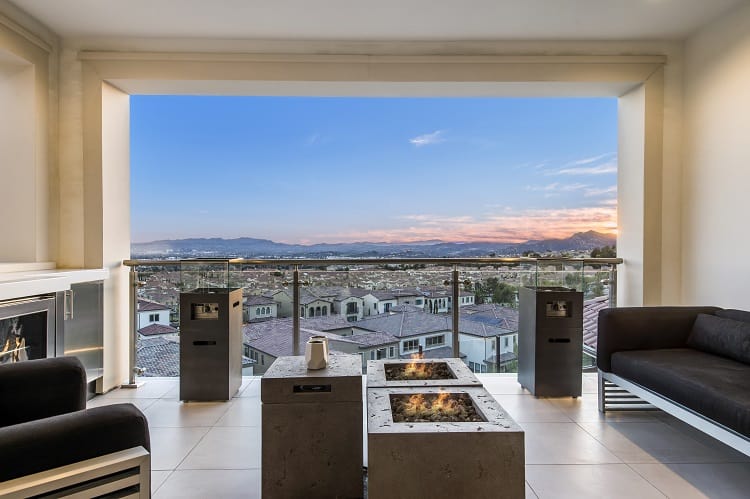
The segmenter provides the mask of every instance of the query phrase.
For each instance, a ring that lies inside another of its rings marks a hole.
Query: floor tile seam
[[[623,464],[701,464],[705,465],[710,464],[720,464],[743,463],[748,461],[732,460],[703,460],[697,461],[691,460],[687,461],[679,460],[667,460],[654,456],[653,457],[654,461],[631,461],[621,456],[622,452],[618,451],[607,446],[605,442],[589,431],[580,424],[576,423],[581,429],[593,438],[609,452],[619,459]],[[634,442],[632,443],[646,454],[651,455],[651,454],[644,450]]]
[[[525,483],[526,485],[531,491],[537,499],[540,497],[538,493],[537,493],[529,482],[529,481],[525,479]]]
[[[196,448],[208,434],[210,431],[211,427],[202,427],[208,429],[196,442],[185,454],[183,458],[178,462],[173,470],[174,471],[178,470],[181,465]]]
[[[229,468],[223,467],[219,468],[193,467],[175,468],[172,472],[179,471],[262,471],[260,466],[255,467]]]
[[[669,423],[669,420],[663,420],[659,422],[661,422],[679,433],[693,442],[697,443],[700,446],[709,450],[711,450],[711,448],[700,440],[699,435],[695,435],[691,434],[693,432],[687,431],[680,425],[673,425]],[[673,419],[684,425],[688,425],[690,430],[701,432],[698,429],[693,427],[676,418]],[[708,434],[702,432],[702,435],[709,436]]]
[[[525,466],[527,467],[542,466],[556,466],[560,467],[565,466],[616,466],[627,465],[627,463],[617,462],[604,462],[600,463],[526,463]]]
[[[662,490],[653,483],[647,477],[642,474],[635,468],[630,464],[663,464],[661,463],[625,463],[628,467],[646,482],[665,497],[667,498],[671,497],[667,493]]]
[[[608,447],[603,440],[599,438],[585,428],[580,423],[576,422],[576,425],[588,435],[595,440],[601,445],[609,452],[617,457],[621,462],[625,463],[625,461],[617,454],[615,450]],[[609,423],[604,422],[607,424]]]
[[[628,464],[618,459],[617,455],[615,457],[619,461],[592,462],[535,462],[531,463],[527,462],[524,464],[527,466],[590,466],[613,465],[621,465]]]
[[[260,429],[262,427],[259,425],[221,425],[217,423],[216,425],[212,426],[212,428],[256,428]]]

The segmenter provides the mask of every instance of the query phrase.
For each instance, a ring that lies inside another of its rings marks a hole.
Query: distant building
[[[301,318],[300,325],[299,354],[304,354],[305,344],[312,335],[323,335],[329,339],[329,347],[332,354],[343,353],[355,353],[360,355],[364,368],[367,360],[378,358],[398,358],[398,341],[393,335],[359,329],[354,333],[351,323],[341,316],[322,316],[313,318]],[[243,325],[244,354],[255,362],[254,374],[263,374],[277,357],[293,355],[292,338],[292,320],[287,317]]]
[[[424,309],[425,303],[424,294],[419,290],[415,288],[402,288],[400,289],[394,289],[388,290],[396,297],[397,305],[413,305]]]
[[[136,343],[136,366],[144,370],[142,376],[153,377],[172,377],[179,376],[179,358],[180,352],[179,337],[173,335],[169,336],[162,335],[151,337],[139,337]]]
[[[278,316],[278,304],[273,298],[261,295],[252,295],[245,298],[243,318],[245,322],[250,322],[256,320],[274,318]]]
[[[390,334],[399,341],[399,357],[408,358],[422,348],[424,356],[428,358],[449,357],[453,356],[452,345],[453,340],[452,317],[447,314],[435,314],[411,304],[392,308],[390,313],[365,318],[354,326],[356,335],[359,328],[363,331],[372,331]],[[503,362],[508,362],[516,359],[514,349],[516,342],[517,331],[510,330],[461,318],[459,324],[460,356],[474,372],[494,371],[497,367],[492,359],[496,359],[499,345],[500,353],[513,354],[505,356]]]
[[[390,312],[391,308],[398,305],[398,300],[396,295],[392,292],[388,290],[374,290],[370,291],[362,297],[363,303],[363,317],[365,317]]]
[[[152,336],[170,334],[178,333],[177,329],[170,325],[170,315],[171,311],[168,306],[153,301],[142,299],[138,299],[137,304],[137,329],[139,334],[143,336]]]

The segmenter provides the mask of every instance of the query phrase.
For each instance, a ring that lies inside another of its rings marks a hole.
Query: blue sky
[[[549,237],[566,237],[577,231],[594,230],[611,233],[616,229],[617,99],[507,98],[352,98],[133,96],[131,100],[131,158],[132,240],[136,242],[187,237],[256,237],[291,243],[360,241],[471,240],[518,241]]]

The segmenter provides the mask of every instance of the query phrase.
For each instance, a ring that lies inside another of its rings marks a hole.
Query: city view
[[[132,259],[161,260],[160,265],[139,264],[137,365],[146,377],[179,375],[179,292],[201,287],[243,288],[243,362],[245,374],[262,374],[278,356],[293,354],[293,267],[300,268],[300,348],[313,335],[327,335],[332,352],[359,353],[364,370],[369,359],[406,358],[418,352],[429,358],[453,356],[453,268],[433,261],[442,258],[531,257],[522,261],[458,266],[458,332],[461,358],[473,372],[514,372],[517,367],[519,285],[566,286],[584,292],[584,350],[595,351],[595,314],[611,300],[612,265],[543,260],[540,264],[532,258],[614,257],[616,236],[616,101],[612,99],[454,99],[133,97],[131,129]],[[189,259],[318,259],[315,266],[193,262]],[[426,258],[432,263],[384,264],[377,259]],[[336,259],[365,259],[355,263],[337,264]]]

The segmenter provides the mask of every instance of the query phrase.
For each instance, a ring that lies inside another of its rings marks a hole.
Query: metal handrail
[[[338,258],[316,259],[302,258],[266,259],[226,258],[164,259],[155,260],[145,259],[129,259],[123,261],[123,265],[130,267],[130,305],[131,309],[130,368],[129,382],[122,386],[132,387],[136,386],[135,343],[137,332],[137,289],[140,284],[136,267],[141,266],[161,266],[203,264],[225,264],[225,271],[229,272],[229,265],[290,267],[293,271],[293,335],[292,342],[294,355],[299,355],[300,315],[299,304],[299,294],[301,283],[299,277],[299,268],[305,266],[313,267],[343,265],[377,266],[382,265],[410,265],[419,264],[452,267],[451,280],[445,282],[452,287],[452,309],[453,351],[454,357],[459,357],[459,318],[460,266],[517,265],[523,263],[535,264],[538,272],[540,265],[547,263],[593,265],[611,265],[612,281],[616,287],[616,265],[624,263],[622,258],[521,257],[474,257],[472,258]],[[610,293],[610,306],[616,298],[614,289]]]
[[[362,265],[415,264],[442,265],[448,266],[457,265],[490,265],[546,262],[551,263],[581,263],[589,265],[615,265],[624,263],[622,258],[602,258],[540,257],[476,257],[472,258],[357,258],[301,259],[261,259],[227,258],[163,259],[156,260],[146,259],[128,259],[123,261],[123,265],[132,267],[143,265],[168,265],[212,263],[255,265],[299,266]]]

